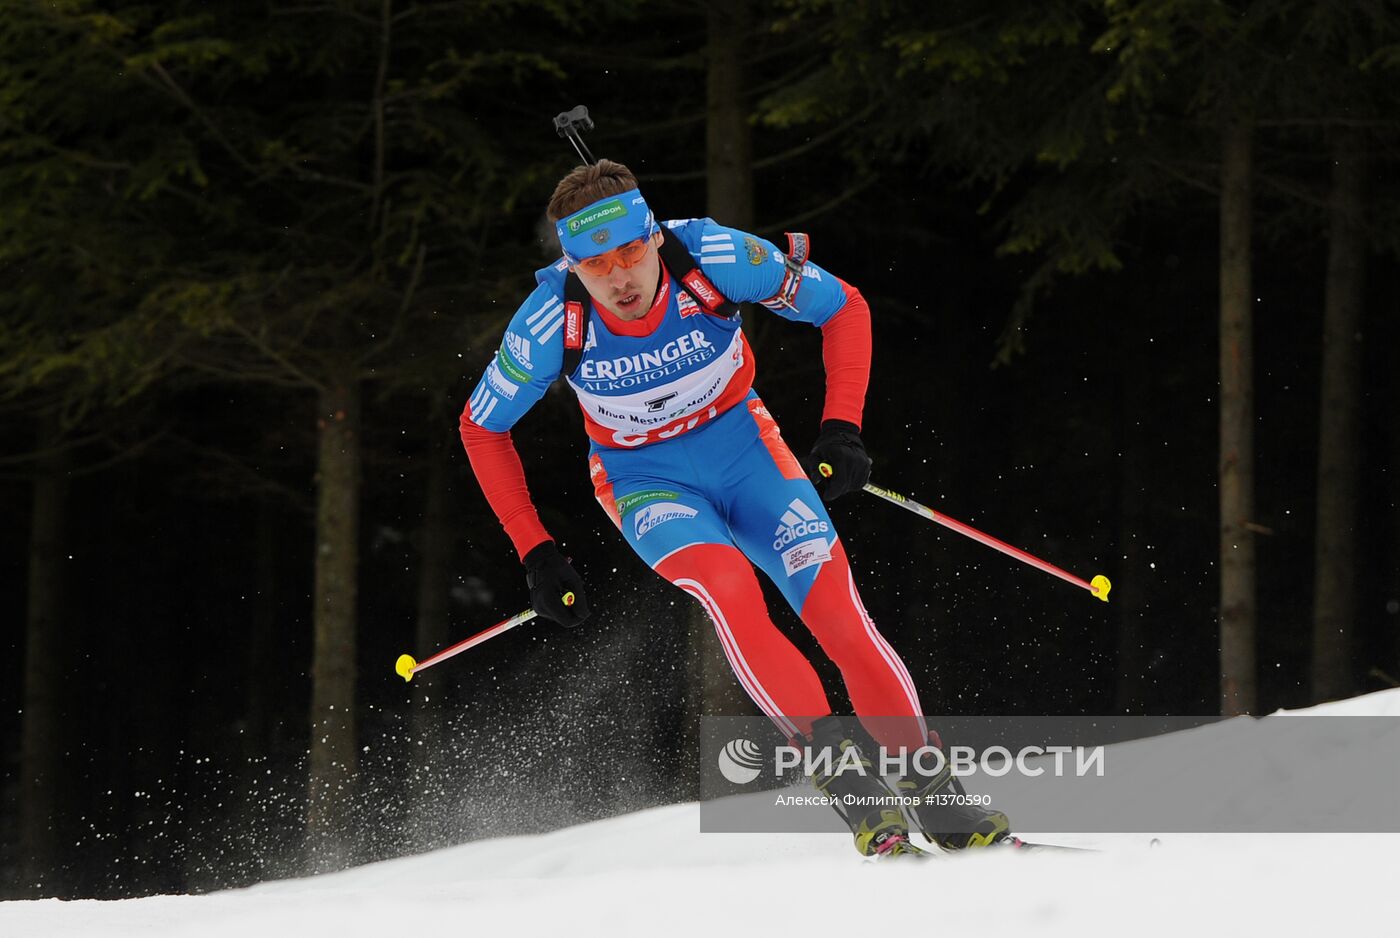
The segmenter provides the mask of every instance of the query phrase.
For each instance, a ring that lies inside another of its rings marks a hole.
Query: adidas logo
[[[797,539],[816,534],[824,534],[830,530],[830,525],[821,519],[800,499],[794,499],[781,517],[781,522],[775,530],[775,537],[773,548],[780,551]]]
[[[505,340],[508,351],[518,363],[522,365],[528,370],[532,370],[533,366],[531,360],[531,345],[530,340],[522,337],[508,330],[505,334]]]

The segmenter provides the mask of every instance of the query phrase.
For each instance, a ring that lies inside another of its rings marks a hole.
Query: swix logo
[[[820,519],[801,499],[794,499],[781,517],[781,522],[775,531],[774,549],[780,551],[794,540],[816,534],[824,534],[830,530],[830,525]]]
[[[684,276],[683,281],[692,293],[708,308],[713,309],[721,303],[722,299],[700,271],[696,269]]]
[[[565,348],[578,349],[582,347],[582,308],[580,302],[566,302],[565,321]]]

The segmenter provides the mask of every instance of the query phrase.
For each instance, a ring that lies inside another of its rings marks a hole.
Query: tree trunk
[[[453,566],[452,549],[455,527],[452,523],[449,490],[452,471],[452,438],[450,424],[445,420],[446,409],[441,401],[435,398],[429,404],[426,488],[424,494],[423,520],[418,547],[420,560],[417,603],[416,646],[425,655],[446,646],[449,638],[449,603]],[[420,692],[434,691],[441,687],[442,671],[427,671],[414,678],[413,685]],[[422,703],[426,693],[417,693],[417,700]]]
[[[277,684],[277,675],[268,674],[278,646],[278,546],[285,510],[265,496],[259,502],[255,517],[256,556],[253,563],[253,573],[256,592],[249,619],[245,707],[243,753],[250,771],[256,771],[257,760],[272,749],[272,690]]]
[[[754,192],[751,135],[748,110],[744,102],[748,90],[744,69],[745,44],[752,25],[750,5],[746,0],[713,0],[708,6],[707,29],[708,66],[707,71],[707,114],[706,137],[707,207],[709,215],[725,225],[750,230],[754,221]]]
[[[47,413],[40,418],[37,450],[49,454],[41,457],[34,482],[30,534],[19,800],[20,810],[19,849],[21,885],[26,894],[51,897],[63,889],[57,879],[61,851],[58,826],[63,778],[61,749],[67,736],[63,723],[64,664],[69,650],[63,612],[67,477],[67,458],[54,452],[62,437],[57,415]]]
[[[1400,686],[1400,429],[1392,419],[1388,431],[1389,466],[1387,491],[1389,510],[1389,572],[1384,584],[1386,591],[1386,620],[1389,636],[1387,663],[1391,685]],[[1400,375],[1390,368],[1388,401],[1391,413],[1400,413]],[[1399,333],[1393,321],[1389,329],[1392,335]]]
[[[1252,153],[1251,122],[1239,116],[1228,122],[1223,132],[1220,225],[1220,409],[1219,476],[1221,569],[1219,622],[1220,634],[1220,708],[1223,715],[1246,714],[1257,709],[1255,651],[1256,613],[1254,521],[1254,447],[1251,252]]]
[[[312,668],[311,735],[308,802],[308,830],[313,866],[321,870],[342,864],[349,844],[345,822],[353,793],[357,761],[355,712],[357,575],[360,468],[360,389],[355,378],[344,372],[332,378],[321,392],[319,419],[318,493],[313,623],[314,645]]]
[[[1364,166],[1356,136],[1343,133],[1334,144],[1333,185],[1329,213],[1329,248],[1325,290],[1316,520],[1312,680],[1314,701],[1348,696],[1356,690],[1352,661],[1353,636],[1357,611],[1355,577],[1360,450],[1360,378],[1362,367],[1361,326],[1367,248],[1362,227]]]
[[[752,18],[745,0],[718,0],[708,5],[707,30],[707,213],[723,224],[746,230],[752,227],[754,214],[751,139],[745,97],[744,44]],[[700,604],[691,600],[685,604],[690,653],[688,708],[691,714],[690,731],[697,732],[700,715],[741,715],[755,712],[741,691],[724,656],[714,626]]]
[[[455,435],[442,398],[433,396],[428,403],[427,471],[422,523],[418,541],[419,566],[415,647],[423,657],[449,644],[449,601],[453,575],[453,543],[455,530],[451,514],[453,501],[449,496]],[[416,775],[409,790],[428,793],[425,809],[416,813],[423,823],[435,826],[421,832],[426,843],[440,843],[437,824],[442,818],[441,811],[429,809],[438,786],[429,783],[441,774],[443,746],[443,695],[448,685],[446,669],[428,670],[412,680],[414,750],[417,755]]]
[[[1147,621],[1147,589],[1143,586],[1131,587],[1134,578],[1142,585],[1151,582],[1148,557],[1144,545],[1151,523],[1149,515],[1150,450],[1140,423],[1150,404],[1151,391],[1148,378],[1151,369],[1146,350],[1145,316],[1128,316],[1123,323],[1122,374],[1119,421],[1122,457],[1120,469],[1120,538],[1123,578],[1130,586],[1113,599],[1117,614],[1115,710],[1123,714],[1141,714],[1147,712],[1149,693],[1148,675],[1155,645]]]

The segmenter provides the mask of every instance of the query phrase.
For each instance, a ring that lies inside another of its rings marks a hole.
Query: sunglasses
[[[633,267],[646,256],[649,244],[649,238],[643,237],[619,246],[604,253],[579,260],[574,266],[574,270],[594,276],[604,276],[610,273],[615,266],[625,269]]]

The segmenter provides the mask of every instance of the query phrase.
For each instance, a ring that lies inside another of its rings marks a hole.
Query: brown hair
[[[549,201],[547,208],[547,216],[551,222],[555,222],[605,197],[618,194],[638,187],[637,179],[624,164],[606,159],[601,159],[596,164],[578,166],[559,181]]]

